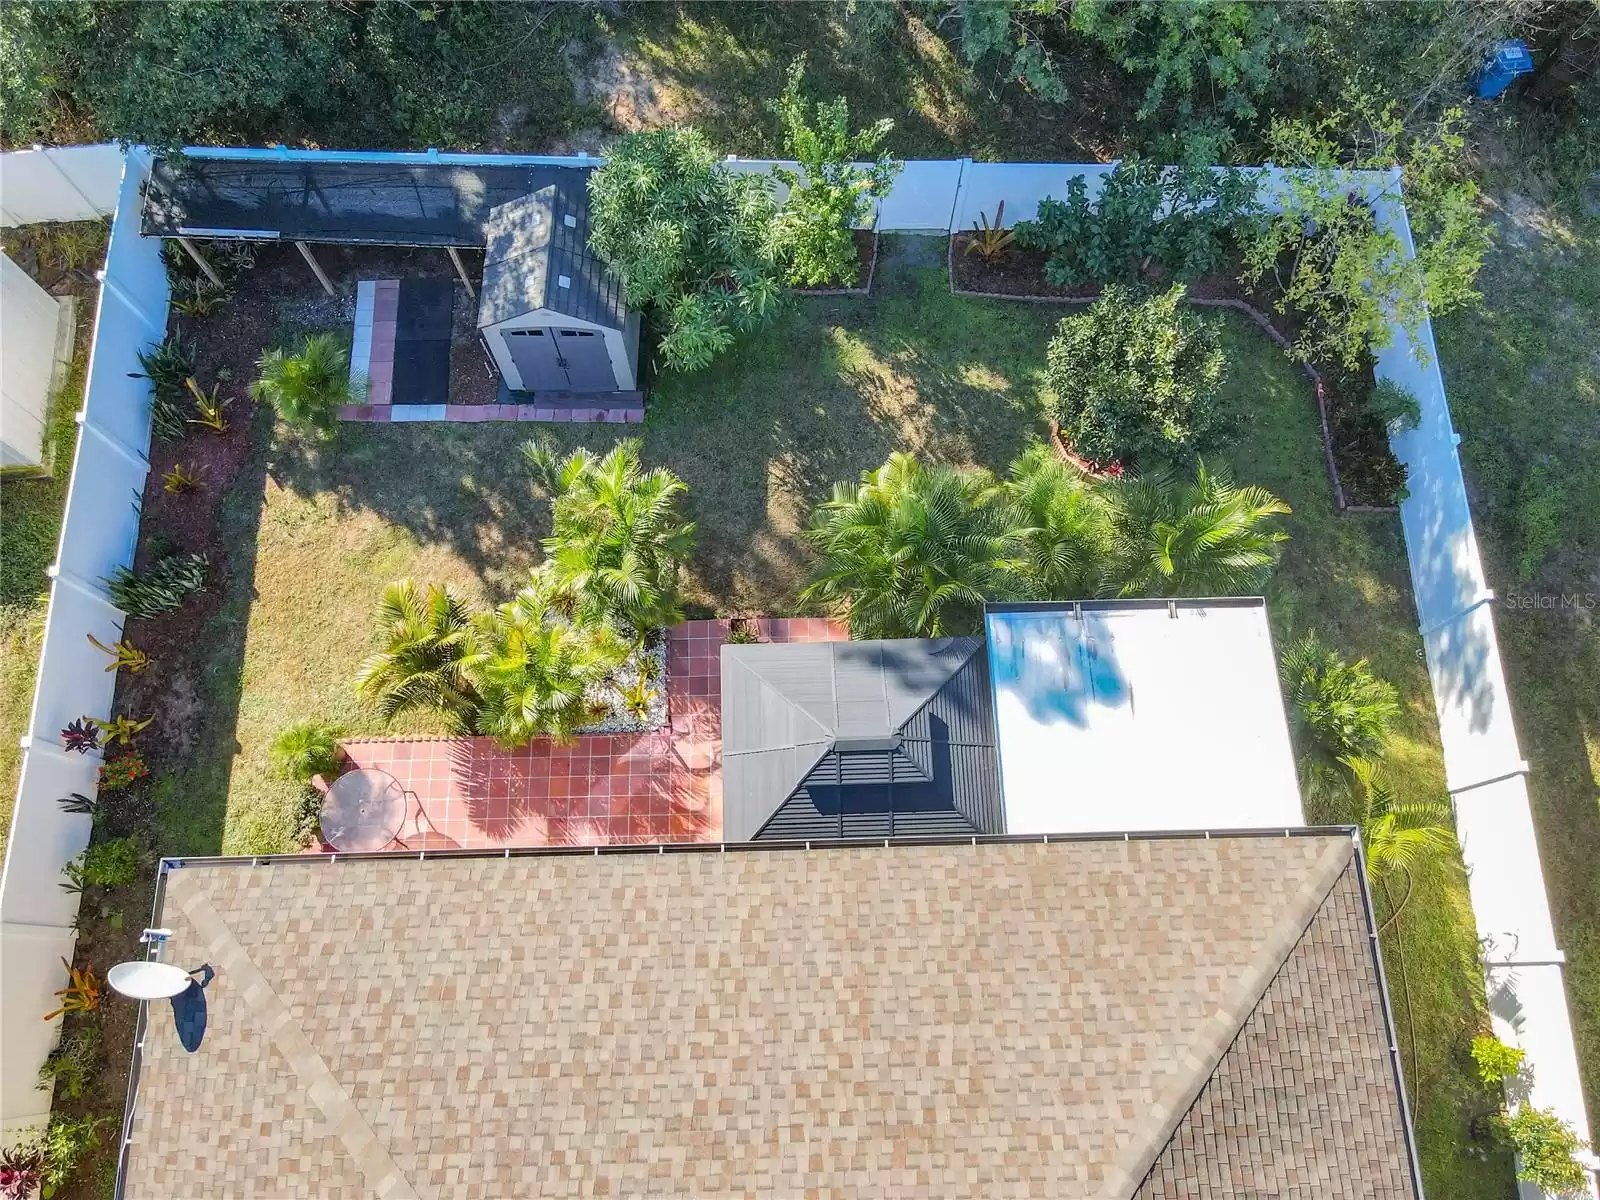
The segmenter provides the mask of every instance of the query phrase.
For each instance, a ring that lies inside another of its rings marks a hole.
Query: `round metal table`
[[[322,805],[320,821],[323,837],[338,850],[346,852],[381,851],[396,838],[405,820],[407,803],[406,794],[400,782],[387,772],[368,768],[345,773],[332,783]]]

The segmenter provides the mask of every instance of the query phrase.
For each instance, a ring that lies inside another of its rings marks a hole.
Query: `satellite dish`
[[[188,972],[172,964],[156,961],[130,961],[117,964],[107,972],[106,981],[113,989],[127,997],[142,1001],[168,999],[186,992],[194,981]]]

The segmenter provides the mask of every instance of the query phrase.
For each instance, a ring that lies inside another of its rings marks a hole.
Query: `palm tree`
[[[1193,480],[1177,481],[1160,472],[1119,482],[1108,490],[1112,511],[1112,554],[1102,590],[1121,596],[1194,597],[1248,594],[1261,590],[1276,564],[1287,534],[1267,527],[1267,518],[1290,513],[1290,506],[1258,486],[1236,487],[1226,471],[1212,471],[1200,462]]]
[[[376,703],[386,720],[406,710],[433,710],[443,713],[458,730],[475,733],[479,696],[463,669],[469,626],[468,607],[445,586],[429,584],[425,592],[412,580],[400,580],[385,587],[375,619],[383,649],[366,659],[359,670],[356,686],[359,695]]]
[[[339,407],[351,400],[348,353],[332,333],[322,333],[306,337],[298,354],[288,355],[281,349],[268,350],[257,362],[259,377],[250,387],[251,397],[269,404],[286,423],[328,432],[334,428]]]
[[[1413,869],[1453,849],[1456,844],[1449,805],[1438,801],[1398,799],[1393,784],[1379,761],[1348,756],[1341,760],[1351,782],[1343,820],[1358,827],[1366,860],[1367,877],[1382,890],[1390,913],[1383,926],[1392,925],[1413,893]],[[1388,879],[1397,874],[1403,877],[1406,889],[1397,903],[1389,892]]]
[[[1281,658],[1280,675],[1288,708],[1291,736],[1299,755],[1302,792],[1310,803],[1324,803],[1345,793],[1350,785],[1342,760],[1374,758],[1382,754],[1392,724],[1401,712],[1394,686],[1372,674],[1365,658],[1350,664],[1323,643],[1313,631],[1289,647]]]
[[[507,745],[518,745],[543,734],[566,742],[603,707],[592,698],[628,658],[628,646],[606,626],[587,627],[569,622],[558,608],[558,580],[549,568],[540,568],[512,601],[474,619],[465,667],[482,693],[479,727]]]
[[[1078,599],[1094,595],[1103,572],[1110,539],[1107,506],[1101,493],[1085,476],[1061,460],[1049,447],[1036,443],[1013,463],[1004,486],[1019,528],[1021,572],[1030,598],[1040,600]]]
[[[552,535],[544,540],[559,601],[581,622],[611,621],[635,635],[682,619],[678,583],[681,566],[693,549],[695,526],[682,520],[677,506],[688,490],[682,480],[665,468],[642,471],[639,440],[626,438],[601,458],[582,448],[561,460],[547,443],[529,442],[523,449],[538,484],[553,497]]]
[[[896,452],[877,470],[865,472],[857,489],[836,484],[832,498],[815,509],[807,535],[821,555],[810,582],[800,599],[848,620],[853,638],[931,637],[975,633],[981,628],[983,601],[1015,598],[1023,592],[1017,532],[1003,486],[986,470],[937,465],[926,468],[910,454]]]

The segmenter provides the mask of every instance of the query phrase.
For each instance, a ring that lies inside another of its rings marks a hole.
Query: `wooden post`
[[[296,241],[295,245],[318,280],[331,297],[337,297],[337,291],[317,261],[308,245],[303,241]]]
[[[446,249],[457,272],[472,299],[477,300],[477,293],[464,267],[457,249],[449,245]]]
[[[182,237],[176,239],[196,264],[210,280],[214,284],[219,288],[225,288],[224,282],[218,273],[201,253],[189,238]]]

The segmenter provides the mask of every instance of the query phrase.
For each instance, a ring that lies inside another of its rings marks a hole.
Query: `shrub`
[[[1295,347],[1300,358],[1359,367],[1368,355],[1389,345],[1396,324],[1415,340],[1423,321],[1480,299],[1472,286],[1490,244],[1490,227],[1479,209],[1477,187],[1465,172],[1460,110],[1452,110],[1424,134],[1408,134],[1397,108],[1354,94],[1345,99],[1370,130],[1370,145],[1349,156],[1333,140],[1334,117],[1317,124],[1275,120],[1269,139],[1276,162],[1305,169],[1286,177],[1280,212],[1255,224],[1244,244],[1247,280],[1255,283],[1270,274],[1280,293],[1278,311],[1295,310],[1304,321]],[[1367,197],[1351,190],[1342,173],[1345,168],[1388,170],[1398,161],[1416,255],[1409,256],[1399,235],[1378,222],[1374,205],[1386,196]]]
[[[289,725],[276,738],[270,751],[274,770],[282,777],[301,783],[308,783],[316,774],[331,775],[338,769],[338,741],[344,731],[336,726],[315,720],[302,720]]]
[[[1280,677],[1286,701],[1292,742],[1299,756],[1301,789],[1310,803],[1325,803],[1339,798],[1348,790],[1349,777],[1344,765],[1348,760],[1377,758],[1384,752],[1392,725],[1400,713],[1396,690],[1391,684],[1373,674],[1365,658],[1349,663],[1326,645],[1312,631],[1284,651],[1280,664]]]
[[[67,881],[62,884],[63,889],[72,892],[80,892],[89,887],[121,887],[133,882],[137,876],[142,857],[137,843],[131,838],[120,838],[93,844],[62,868]]]
[[[139,779],[148,776],[149,770],[141,752],[135,750],[103,763],[98,770],[98,786],[101,791],[108,792],[127,788]]]
[[[976,633],[981,630],[984,600],[1019,599],[1024,587],[1015,572],[1018,565],[1017,527],[1005,492],[992,474],[982,469],[924,465],[907,453],[895,452],[881,468],[863,473],[858,487],[836,484],[831,498],[814,511],[807,535],[820,557],[801,599],[849,622],[852,638],[938,637]]]
[[[98,1117],[87,1115],[75,1118],[54,1114],[45,1130],[41,1143],[46,1161],[41,1197],[51,1197],[72,1179],[84,1157],[99,1145],[102,1129],[114,1125],[114,1118],[109,1116]]]
[[[1112,3],[1108,0],[1077,0],[1071,7],[1072,29],[1093,38],[1128,71],[1148,76],[1147,89],[1135,116],[1145,122],[1170,111],[1182,122],[1214,107],[1232,120],[1247,121],[1256,116],[1255,102],[1273,83],[1276,61],[1287,44],[1275,6],[1246,2],[1186,3],[1173,0],[1137,0],[1133,3]]]
[[[786,90],[771,106],[783,125],[785,152],[798,161],[801,172],[774,166],[773,175],[791,190],[774,227],[779,250],[788,262],[788,282],[802,287],[833,283],[853,287],[859,278],[859,262],[852,230],[873,215],[873,202],[886,195],[903,166],[882,151],[882,144],[894,125],[890,119],[880,120],[852,135],[849,131],[848,105],[844,97],[810,106],[803,97],[804,57],[791,64]],[[868,168],[854,166],[857,160],[872,160]]]
[[[1014,230],[1018,246],[1049,253],[1044,274],[1051,283],[1074,287],[1089,282],[1131,281],[1155,262],[1181,279],[1192,279],[1218,268],[1236,231],[1255,217],[1259,175],[1248,171],[1217,172],[1206,164],[1167,167],[1127,158],[1106,175],[1097,198],[1090,202],[1084,175],[1069,180],[1067,200],[1043,199],[1033,220],[1018,222]]]
[[[1532,1184],[1544,1193],[1555,1196],[1582,1196],[1590,1176],[1576,1156],[1586,1146],[1570,1127],[1552,1112],[1524,1103],[1512,1117],[1502,1123],[1503,1132],[1518,1157],[1517,1179]]]
[[[205,554],[199,552],[186,555],[170,555],[160,558],[141,574],[121,566],[110,578],[105,580],[112,603],[130,617],[153,617],[180,607],[188,597],[205,589],[209,564]]]
[[[1064,318],[1048,348],[1047,378],[1055,397],[1056,413],[1064,437],[1079,455],[1102,464],[1131,458],[1147,466],[1189,457],[1211,443],[1220,423],[1213,403],[1226,366],[1215,327],[1177,309],[1185,290],[1177,284],[1164,295],[1141,299],[1124,287],[1111,285],[1087,311]]]
[[[152,424],[154,433],[164,441],[179,441],[186,435],[188,423],[184,415],[185,383],[193,375],[195,368],[194,348],[183,345],[180,335],[174,333],[163,341],[137,353],[142,371],[130,373],[130,377],[150,379],[152,386]]]
[[[1481,1034],[1474,1037],[1471,1046],[1471,1054],[1476,1065],[1479,1077],[1485,1084],[1497,1084],[1518,1074],[1525,1058],[1525,1051],[1520,1048],[1509,1046],[1492,1034]]]
[[[463,669],[469,629],[468,607],[447,586],[429,585],[425,591],[409,579],[386,585],[375,619],[382,648],[362,662],[355,687],[361,697],[376,703],[385,720],[407,711],[428,710],[443,713],[460,732],[475,733],[479,696]]]
[[[578,729],[604,711],[596,695],[628,658],[627,646],[609,628],[576,626],[559,612],[555,581],[548,569],[535,570],[529,584],[510,602],[474,618],[467,667],[482,697],[478,726],[504,744],[518,745],[540,735],[565,742],[572,740]]]
[[[68,975],[68,984],[53,993],[62,1001],[59,1008],[45,1015],[43,1019],[48,1022],[66,1013],[86,1014],[98,1010],[102,994],[100,984],[91,966],[87,964],[81,969],[73,966],[63,957],[62,964]]]
[[[1394,433],[1405,432],[1415,428],[1420,419],[1420,406],[1417,398],[1409,389],[1389,379],[1378,380],[1368,395],[1366,407],[1371,415],[1388,431]]]
[[[321,333],[304,338],[300,351],[291,355],[280,349],[269,350],[257,362],[259,377],[249,388],[252,398],[269,404],[284,422],[294,427],[314,430],[325,434],[335,429],[339,408],[352,400],[348,353],[333,333]]]
[[[40,1090],[53,1090],[59,1086],[63,1094],[69,1099],[79,1099],[94,1079],[94,1074],[99,1062],[101,1036],[99,1026],[92,1024],[81,1024],[68,1034],[49,1055],[39,1071],[38,1086]]]
[[[630,303],[651,313],[665,331],[659,351],[668,366],[691,371],[707,364],[731,344],[735,334],[763,327],[776,316],[782,293],[772,234],[776,207],[767,177],[723,171],[705,137],[693,129],[671,129],[629,134],[612,147],[605,163],[590,176],[592,250],[619,275]]]
[[[1111,543],[1102,590],[1107,594],[1135,597],[1202,597],[1252,594],[1261,591],[1275,568],[1287,535],[1270,524],[1271,518],[1290,513],[1290,507],[1262,487],[1235,485],[1227,471],[1208,469],[1202,461],[1192,477],[1173,479],[1159,471],[1106,485],[1111,517]]]
[[[585,623],[609,622],[632,636],[681,620],[679,574],[694,546],[695,525],[683,521],[678,507],[687,490],[682,480],[665,468],[642,471],[638,439],[623,439],[602,458],[583,448],[561,460],[546,443],[530,442],[523,447],[539,486],[552,496],[552,535],[544,541],[556,593],[564,608]]]

